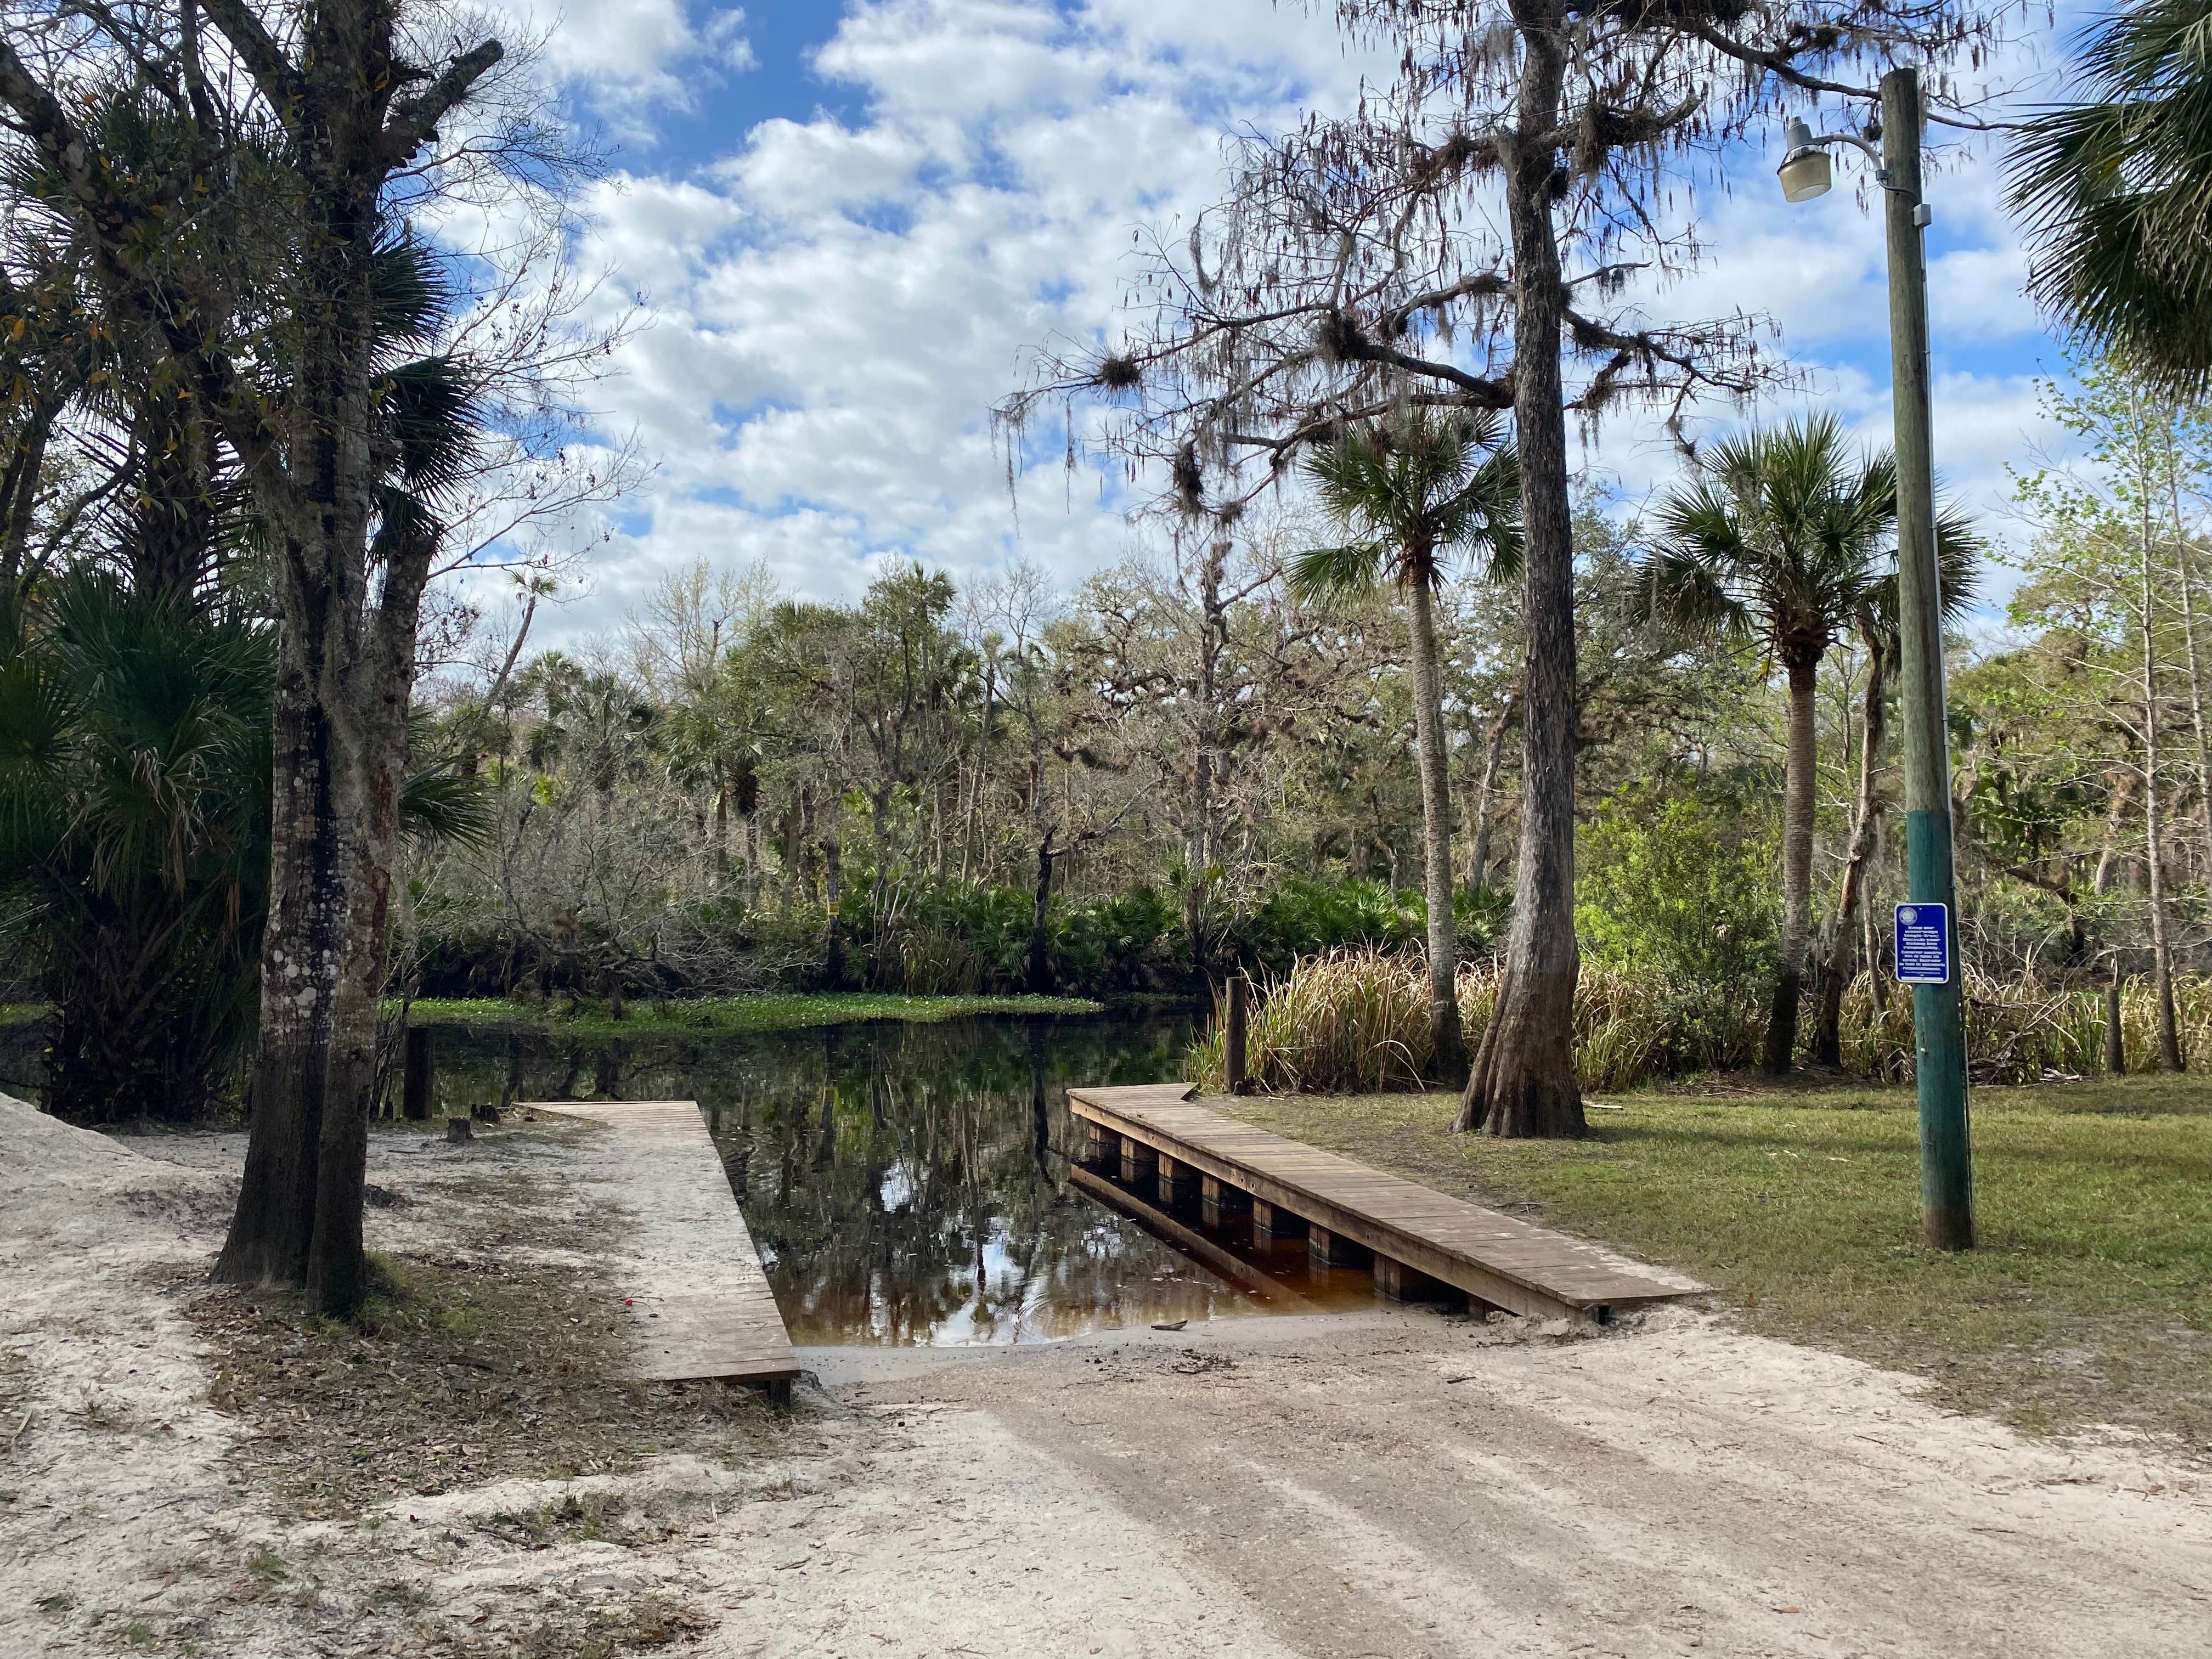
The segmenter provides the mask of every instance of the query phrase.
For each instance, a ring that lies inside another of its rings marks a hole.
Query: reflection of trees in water
[[[697,1098],[795,1335],[918,1342],[947,1328],[983,1342],[1043,1336],[1136,1313],[1134,1297],[1179,1284],[1200,1298],[1212,1282],[1177,1253],[1070,1188],[1063,1154],[1072,1138],[1066,1085],[1156,1081],[1176,1074],[1189,1026],[1179,1017],[1111,1017],[1090,1020],[970,1020],[937,1025],[874,1024],[746,1037],[661,1037],[574,1046],[548,1040],[526,1057],[507,1040],[441,1042],[440,1058],[462,1098],[570,1098],[586,1073],[598,1098]]]
[[[1172,1023],[1031,1023],[960,1027],[870,1028],[825,1049],[819,1072],[786,1080],[779,1098],[764,1099],[750,1138],[778,1146],[781,1163],[811,1171],[805,1182],[743,1182],[749,1224],[773,1267],[787,1319],[804,1333],[864,1334],[890,1341],[922,1340],[947,1325],[979,1341],[1047,1334],[1077,1317],[1085,1324],[1121,1307],[1128,1282],[1188,1276],[1180,1256],[1069,1190],[1060,1152],[1071,1138],[1063,1090],[1069,1081],[1158,1079],[1176,1066],[1180,1032]]]

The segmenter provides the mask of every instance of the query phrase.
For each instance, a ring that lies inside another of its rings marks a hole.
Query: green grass
[[[0,1028],[29,1024],[45,1018],[50,1012],[50,1005],[40,1003],[0,1003]]]
[[[604,1036],[701,1032],[757,1032],[863,1021],[936,1022],[981,1014],[1088,1014],[1102,1012],[1103,1004],[1084,999],[1039,996],[910,996],[869,992],[698,999],[669,1002],[629,1001],[622,1021],[611,1019],[606,1004],[586,1000],[571,1013],[565,998],[534,1006],[502,1000],[417,1000],[410,1016],[416,1024],[463,1024],[492,1028],[522,1027]]]
[[[1921,1243],[1915,1103],[1910,1089],[1870,1086],[1621,1095],[1589,1114],[1595,1136],[1583,1142],[1508,1142],[1449,1133],[1455,1097],[1438,1094],[1245,1098],[1229,1109],[1266,1127],[1694,1273],[1747,1328],[1923,1375],[1943,1406],[1995,1414],[2033,1432],[2060,1432],[2111,1423],[2172,1437],[2197,1455],[2212,1455],[2212,1077],[2139,1078],[2061,1085],[1977,1090],[1972,1104],[1981,1249],[1953,1255]]]

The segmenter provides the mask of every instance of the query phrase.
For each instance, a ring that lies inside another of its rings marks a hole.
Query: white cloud
[[[554,79],[629,140],[651,143],[655,113],[691,108],[702,88],[756,66],[742,8],[716,8],[696,18],[691,0],[489,0],[522,40],[543,42],[538,59]]]
[[[798,592],[851,596],[890,559],[911,556],[969,575],[1019,550],[1071,583],[1129,544],[1098,473],[1029,475],[1017,526],[988,410],[1020,380],[1024,351],[1054,337],[1115,333],[1135,225],[1172,222],[1218,194],[1224,131],[1286,125],[1307,102],[1347,105],[1363,64],[1342,54],[1330,15],[1256,0],[1169,7],[1150,0],[880,0],[852,5],[811,64],[846,113],[760,120],[683,168],[635,172],[593,194],[584,262],[611,264],[650,302],[653,324],[622,349],[622,376],[600,389],[609,429],[637,429],[660,469],[599,560],[597,601],[570,611],[567,627],[599,628],[664,569],[693,559],[767,560]],[[1838,409],[1871,443],[1887,437],[1885,270],[1880,219],[1853,197],[1849,162],[1831,199],[1784,210],[1764,161],[1737,191],[1709,190],[1696,206],[1709,266],[1647,299],[1657,316],[1766,313],[1808,384],[1759,416],[1817,404]],[[1972,350],[1938,386],[1938,459],[1957,493],[1980,509],[2007,494],[2002,467],[2039,428],[2026,358],[2035,321],[2020,290],[2022,266],[1986,156],[1969,151],[1936,176],[1930,312],[1943,352]],[[659,0],[619,8],[595,0],[569,11],[584,32],[559,48],[605,98],[649,100],[694,58],[729,53],[743,32]],[[1655,422],[1623,420],[1607,430],[1594,459],[1639,490],[1672,476],[1677,460]]]

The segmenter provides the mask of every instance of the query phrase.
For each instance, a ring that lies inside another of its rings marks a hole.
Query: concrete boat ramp
[[[721,1161],[695,1101],[532,1103],[526,1109],[596,1123],[611,1133],[618,1160],[619,1200],[633,1216],[623,1236],[616,1292],[623,1299],[631,1341],[632,1376],[638,1381],[726,1380],[765,1388],[772,1399],[785,1400],[800,1367]]]
[[[1116,1171],[1129,1186],[1156,1190],[1162,1211],[1195,1209],[1206,1225],[1249,1211],[1256,1237],[1304,1237],[1315,1259],[1333,1265],[1371,1265],[1377,1290],[1393,1299],[1421,1299],[1447,1290],[1516,1313],[1603,1320],[1614,1310],[1699,1292],[1698,1283],[1272,1133],[1189,1101],[1190,1085],[1071,1089],[1068,1101],[1085,1138],[1073,1175],[1078,1186],[1106,1203],[1121,1202],[1099,1170]],[[596,1124],[613,1139],[618,1200],[629,1212],[611,1292],[620,1295],[630,1336],[631,1374],[638,1381],[726,1380],[757,1386],[783,1401],[801,1369],[750,1233],[695,1101],[531,1103],[530,1110]],[[1253,1272],[1193,1226],[1154,1217],[1188,1253],[1235,1281]]]

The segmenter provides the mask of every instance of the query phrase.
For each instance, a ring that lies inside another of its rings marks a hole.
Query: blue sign
[[[1895,952],[1897,980],[1906,984],[1946,984],[1951,980],[1951,941],[1948,909],[1943,903],[1901,903],[1895,907]]]

